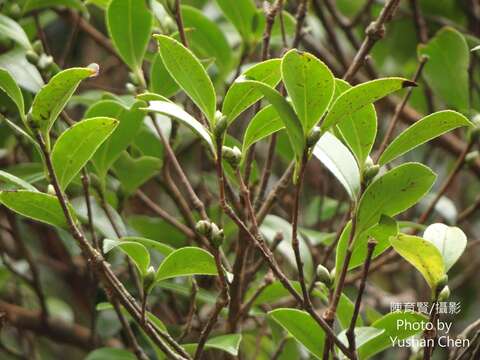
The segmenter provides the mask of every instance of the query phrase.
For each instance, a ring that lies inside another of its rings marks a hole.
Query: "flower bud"
[[[466,155],[465,160],[465,162],[467,165],[471,165],[478,159],[480,154],[478,150],[477,150],[470,152]]]
[[[56,195],[56,192],[54,186],[51,184],[50,183],[47,187],[47,193],[51,195]]]
[[[195,228],[198,234],[208,237],[209,237],[212,229],[212,225],[210,221],[205,220],[201,220],[197,222]]]
[[[36,54],[40,55],[44,53],[44,50],[42,42],[40,40],[36,40],[33,44],[32,47]]]
[[[222,244],[224,240],[224,234],[223,229],[219,229],[217,225],[215,223],[211,223],[211,230],[210,239],[209,239],[213,247],[219,248]]]
[[[43,54],[41,55],[40,56],[37,65],[40,70],[47,70],[54,64],[53,57],[48,55]]]
[[[221,113],[217,112],[215,115],[215,120],[214,135],[216,139],[218,139],[222,138],[224,134],[227,129],[228,125],[227,117],[222,115]]]
[[[147,272],[144,277],[143,280],[143,286],[144,294],[147,295],[151,290],[152,289],[155,282],[156,273],[154,268],[152,267],[154,266],[150,266],[147,270]]]
[[[132,94],[136,94],[137,90],[136,86],[133,84],[129,82],[127,82],[125,86],[126,89],[128,93]]]
[[[450,296],[450,290],[448,286],[445,286],[439,294],[438,297],[438,301],[446,301]]]
[[[139,85],[139,79],[137,75],[138,74],[132,73],[134,72],[129,72],[128,75],[128,77],[131,83],[137,86]]]
[[[8,11],[8,15],[15,20],[19,19],[21,17],[22,13],[22,11],[20,5],[17,3],[12,3],[9,7]]]
[[[328,288],[332,285],[332,278],[327,268],[320,264],[317,267],[316,271],[317,279],[321,282],[325,284]]]
[[[380,169],[380,167],[378,164],[374,164],[372,159],[369,156],[365,162],[365,164],[363,172],[363,181],[366,183],[370,182],[378,173]]]
[[[307,138],[307,146],[310,147],[314,146],[320,138],[321,134],[321,132],[320,127],[316,126],[311,130]]]
[[[242,155],[241,150],[237,147],[235,146],[232,148],[225,146],[223,146],[222,151],[222,157],[233,167],[231,168],[237,169],[241,161]]]
[[[33,65],[35,65],[36,66],[39,60],[39,56],[35,51],[31,50],[27,50],[25,54],[27,61]]]

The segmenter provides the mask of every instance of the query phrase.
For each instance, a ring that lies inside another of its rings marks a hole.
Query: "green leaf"
[[[383,165],[395,159],[409,151],[447,132],[462,126],[471,126],[472,124],[466,117],[459,113],[450,110],[436,112],[425,117],[415,123],[404,131],[392,141],[382,154],[379,160],[379,164]]]
[[[439,282],[445,277],[445,268],[442,255],[435,245],[431,242],[420,237],[402,234],[398,234],[397,236],[391,238],[390,241],[395,251],[417,269],[425,279],[432,290],[434,290]]]
[[[255,89],[261,92],[263,95],[275,109],[286,127],[287,132],[290,142],[298,160],[302,157],[305,147],[305,138],[303,132],[302,125],[292,107],[280,93],[266,84],[262,83],[263,82],[249,80],[242,78],[240,78],[235,81],[252,87],[251,88]]]
[[[10,18],[0,13],[0,34],[2,34],[2,37],[7,37],[9,38],[22,47],[27,50],[32,49],[32,46],[25,32],[21,26],[17,22]]]
[[[394,312],[386,315],[372,323],[370,326],[384,331],[383,333],[367,341],[361,346],[359,346],[358,351],[359,358],[363,360],[370,358],[381,351],[392,346],[392,339],[403,340],[420,333],[422,330],[411,330],[414,328],[421,328],[421,323],[427,323],[427,318],[419,313],[407,312]]]
[[[108,6],[106,12],[106,21],[109,35],[122,60],[136,73],[141,72],[143,58],[149,41],[153,23],[153,16],[147,8],[144,0],[112,0]]]
[[[371,259],[373,259],[379,256],[391,246],[389,238],[398,234],[399,228],[397,223],[390,217],[382,215],[378,224],[359,234],[355,240],[352,254],[348,269],[351,270],[364,264],[367,254],[367,244],[370,237],[375,239],[377,242]],[[342,231],[336,250],[336,261],[335,266],[338,270],[342,268],[348,245],[351,229],[351,222],[349,222]],[[339,272],[336,272],[337,276],[339,276]]]
[[[167,256],[175,250],[171,247],[158,241],[153,240],[141,237],[137,237],[129,236],[127,237],[122,237],[121,240],[123,241],[136,242],[141,244],[146,248],[149,250],[154,250],[164,256]]]
[[[229,334],[227,335],[223,335],[211,338],[206,342],[205,347],[207,349],[215,349],[224,351],[233,356],[238,356],[239,349],[242,338],[242,334]],[[190,354],[194,354],[197,348],[197,344],[186,344],[182,345]]]
[[[370,104],[346,117],[337,124],[335,133],[339,133],[338,137],[344,141],[351,150],[356,159],[361,170],[362,170],[367,159],[374,144],[377,131],[377,117],[374,105]],[[335,99],[346,91],[353,87],[345,81],[340,79],[336,79],[335,92]]]
[[[21,91],[16,82],[12,76],[7,70],[0,68],[0,88],[15,104],[19,112],[19,114],[22,120],[25,121],[25,108],[23,96]]]
[[[99,69],[95,66],[83,68],[71,68],[60,72],[51,78],[49,82],[38,92],[33,101],[31,111],[32,120],[41,130],[43,134],[47,134],[74,92],[82,80],[89,77],[96,76]]]
[[[428,56],[428,62],[426,63],[422,74],[432,89],[447,105],[461,111],[467,111],[469,108],[469,74],[468,75],[470,53],[467,43],[463,35],[456,30],[450,27],[444,27],[425,45],[419,45],[418,50],[419,56]]]
[[[150,265],[150,255],[146,247],[142,244],[138,242],[132,241],[116,240],[108,239],[104,239],[103,244],[103,251],[105,254],[115,248],[120,248],[124,253],[130,257],[137,267],[141,275],[145,276]]]
[[[34,192],[39,191],[29,183],[22,179],[14,175],[4,171],[0,170],[0,182],[4,182],[10,184],[11,184],[22,189],[28,190]]]
[[[97,117],[80,121],[62,133],[55,143],[51,156],[54,169],[58,179],[61,188],[66,189],[68,185],[78,173],[92,157],[95,152],[114,130],[118,124],[117,120],[105,117]]]
[[[133,104],[130,109],[127,108],[118,102],[111,100],[102,100],[91,106],[86,112],[84,117],[101,117],[99,116],[111,117],[119,120],[119,124],[110,136],[100,147],[96,152],[92,159],[95,168],[101,179],[105,179],[107,173],[121,154],[130,144],[135,138],[142,124],[144,117],[144,112],[138,109],[144,102],[139,101]]]
[[[405,163],[387,172],[375,180],[368,186],[360,200],[357,217],[357,235],[379,222],[381,215],[394,216],[406,210],[417,203],[431,188],[436,178],[436,176],[431,169],[419,163]]]
[[[26,60],[24,48],[17,47],[12,50],[4,53],[0,55],[0,68],[4,68],[8,70],[19,86],[33,93],[37,93],[44,84],[43,80],[37,68]]]
[[[218,273],[214,258],[208,251],[195,247],[184,247],[173,252],[165,258],[158,268],[156,276],[156,282],[175,277],[197,275],[217,275]]]
[[[161,35],[153,35],[158,42],[160,55],[166,68],[177,83],[200,109],[205,115],[212,126],[215,122],[214,118],[216,109],[216,94],[212,83],[205,69],[192,52],[177,41],[167,36]]]
[[[60,6],[64,6],[72,9],[80,11],[86,15],[88,15],[88,10],[81,0],[27,0],[23,8],[23,14],[31,11],[36,10],[52,7]]]
[[[262,98],[262,93],[248,85],[241,82],[234,82],[229,88],[225,96],[222,107],[222,113],[226,116],[229,123],[233,122],[239,115],[249,107]],[[275,87],[279,82],[281,78],[281,73],[280,69],[281,59],[271,59],[256,64],[243,72],[240,78],[244,78],[261,82],[273,87]]]
[[[362,347],[366,343],[382,335],[385,331],[384,329],[380,329],[373,327],[355,327],[354,331],[355,337],[355,344],[357,349]],[[348,340],[346,334],[347,330],[343,330],[338,336],[341,341],[348,347]]]
[[[334,77],[329,68],[321,61],[311,54],[293,49],[284,55],[281,66],[282,78],[288,93],[292,100],[293,106],[302,124],[305,135],[318,123],[331,101],[334,93],[335,84]]]
[[[445,268],[445,272],[448,272],[452,266],[456,263],[465,250],[467,245],[467,238],[464,232],[460,228],[439,223],[435,223],[427,227],[423,235],[423,238],[433,243],[441,253]]]
[[[253,22],[256,16],[256,12],[257,10],[253,1],[254,0],[215,0],[227,19],[232,23],[242,38],[243,38],[248,44],[250,40],[254,31],[254,26]]]
[[[397,91],[403,88],[417,85],[407,79],[391,77],[392,78],[383,78],[370,81],[354,86],[340,95],[333,103],[321,125],[321,130],[324,132],[328,130],[333,126],[337,125],[347,117],[353,114],[368,105],[371,104],[393,92]]]
[[[180,89],[178,85],[167,70],[159,53],[157,53],[154,58],[152,62],[150,73],[150,85],[151,89],[154,93],[162,95],[168,98],[176,94]]]
[[[280,117],[274,107],[270,105],[261,110],[253,117],[249,123],[244,136],[242,148],[242,153],[245,154],[249,147],[255,143],[280,130],[285,128],[284,124],[280,118]]]
[[[136,356],[131,352],[127,350],[116,348],[109,348],[105,347],[103,348],[97,349],[89,353],[85,360],[103,360],[107,359],[124,360],[137,360]]]
[[[346,190],[351,199],[356,199],[360,188],[360,172],[355,160],[349,149],[331,133],[327,132],[320,139],[313,148],[313,155],[333,174]]]
[[[19,214],[32,219],[61,228],[68,228],[67,223],[62,208],[58,199],[54,196],[36,191],[19,190],[17,191],[5,191],[0,193],[0,202],[11,210]],[[70,213],[75,216],[72,208],[70,208]]]
[[[221,73],[225,74],[231,69],[232,61],[232,49],[227,40],[225,35],[215,21],[210,20],[202,11],[194,7],[186,5],[182,5],[181,10],[184,27],[192,30],[187,32],[187,36],[189,44],[193,51],[203,57],[213,57]]]
[[[150,101],[148,107],[143,110],[151,112],[156,112],[167,116],[172,117],[178,120],[186,125],[199,135],[201,139],[205,141],[211,149],[213,154],[215,154],[215,149],[210,135],[203,125],[180,107],[172,102],[164,101]]]
[[[156,174],[158,173],[161,167],[161,162],[158,158],[147,156],[136,158],[131,157],[127,152],[123,152],[115,164],[114,167],[115,174],[122,184],[122,186],[127,194],[131,194]]]
[[[324,331],[307,312],[295,309],[281,308],[269,312],[268,315],[272,318],[285,329],[301,344],[313,355],[318,359],[322,359],[325,333],[324,335]]]

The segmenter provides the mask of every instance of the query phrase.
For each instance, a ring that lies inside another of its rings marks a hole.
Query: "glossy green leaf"
[[[362,83],[351,88],[343,93],[334,101],[325,118],[321,126],[322,131],[324,132],[343,121],[346,117],[351,115],[368,105],[390,94],[403,88],[416,85],[407,79],[391,77],[393,78],[382,78]]]
[[[200,138],[206,142],[212,151],[212,153],[215,153],[215,148],[212,141],[211,137],[209,133],[203,125],[180,107],[172,102],[164,101],[150,101],[148,107],[144,109],[150,112],[156,112],[176,119],[185,124],[200,136]]]
[[[9,71],[12,76],[20,87],[36,94],[44,84],[43,80],[37,68],[26,60],[25,53],[25,49],[17,47],[0,55],[0,68],[3,68]]]
[[[381,215],[394,216],[406,210],[416,204],[430,189],[435,181],[436,176],[431,169],[419,163],[405,163],[387,172],[375,180],[368,186],[360,200],[357,217],[357,234],[375,225],[379,222]]]
[[[254,26],[253,22],[256,16],[256,8],[253,0],[215,0],[227,19],[233,24],[238,32],[244,40],[248,43],[251,38],[254,31],[253,25]]]
[[[268,315],[272,318],[285,329],[301,344],[313,355],[318,359],[322,359],[324,340],[325,335],[323,330],[307,312],[295,309],[281,308],[269,312]]]
[[[0,89],[13,101],[17,108],[20,116],[24,121],[25,117],[25,108],[23,96],[20,89],[11,74],[7,70],[0,68]]]
[[[423,235],[423,238],[433,243],[441,253],[445,268],[445,272],[448,272],[452,266],[456,263],[465,250],[467,245],[467,238],[464,232],[460,228],[439,223],[435,223],[427,227]]]
[[[210,338],[205,344],[205,349],[214,349],[221,350],[233,356],[237,356],[239,351],[240,344],[242,339],[242,334],[229,334]],[[182,345],[189,353],[193,355],[197,347],[197,344],[186,344]]]
[[[168,98],[176,94],[180,89],[178,85],[167,70],[159,53],[157,53],[153,59],[150,71],[150,87],[153,92],[164,96]]]
[[[54,169],[58,179],[61,188],[64,190],[73,179],[92,157],[95,152],[114,130],[118,124],[117,120],[105,117],[97,117],[80,121],[62,133],[55,143],[51,156]]]
[[[108,359],[123,360],[137,360],[136,356],[130,351],[122,349],[116,348],[111,348],[103,347],[105,348],[100,348],[93,351],[88,354],[85,360],[104,360]]]
[[[229,88],[225,96],[222,107],[222,112],[227,118],[230,123],[234,121],[240,114],[256,102],[262,98],[262,93],[249,85],[241,82],[234,82]],[[274,87],[278,84],[281,78],[281,72],[280,67],[281,63],[281,59],[272,59],[255,64],[251,67],[242,73],[241,78],[258,81]]]
[[[173,252],[165,258],[158,268],[156,276],[156,281],[160,281],[171,278],[184,276],[199,275],[217,275],[218,273],[214,258],[208,251],[195,247],[184,247]]]
[[[436,246],[431,242],[420,237],[402,234],[398,234],[397,236],[391,238],[390,241],[395,251],[411,264],[420,272],[427,282],[432,290],[434,290],[439,282],[443,279],[446,274],[442,255]]]
[[[123,60],[133,71],[138,72],[141,70],[143,58],[149,41],[153,23],[153,16],[147,8],[144,0],[111,0],[106,11],[106,19],[108,31],[114,45],[120,56]]]
[[[114,165],[114,170],[117,177],[120,181],[124,190],[127,194],[131,194],[161,170],[161,162],[158,158],[147,156],[136,158],[131,157],[127,152],[123,152]]]
[[[427,322],[427,318],[421,314],[410,312],[392,312],[375,321],[370,326],[384,331],[381,334],[367,341],[358,348],[358,354],[360,359],[367,359],[387,348],[392,347],[392,339],[397,340],[403,340],[415,335],[421,333],[421,330],[412,330],[415,328],[421,328],[421,324]]]
[[[128,236],[126,237],[122,237],[121,240],[123,241],[136,242],[141,244],[146,248],[149,250],[154,250],[164,256],[168,255],[174,251],[174,248],[170,247],[170,246],[155,240],[150,239],[141,237]]]
[[[10,18],[0,13],[0,34],[5,37],[7,37],[27,50],[33,48],[25,32],[21,26],[17,22]]]
[[[263,95],[270,103],[274,107],[284,124],[291,144],[298,160],[303,156],[303,152],[305,148],[305,139],[301,122],[291,106],[285,98],[277,91],[264,83],[257,81],[248,80],[244,78],[240,78],[235,81],[252,87],[250,88],[257,90],[263,94]]]
[[[32,219],[61,228],[67,228],[67,223],[60,203],[55,196],[35,191],[19,190],[17,191],[5,191],[0,193],[0,202],[11,210],[19,214]],[[71,214],[74,215],[73,209],[70,209]]]
[[[419,56],[428,56],[428,62],[426,63],[422,74],[432,89],[434,93],[440,97],[449,106],[461,111],[465,111],[469,109],[469,64],[470,52],[466,41],[463,35],[458,31],[450,27],[443,27],[426,45],[419,45],[418,50]]]
[[[131,143],[135,138],[142,124],[145,113],[138,108],[145,103],[139,101],[135,103],[129,109],[116,101],[110,100],[101,100],[90,107],[85,114],[85,117],[98,117],[102,116],[111,117],[119,120],[119,124],[107,140],[102,144],[93,157],[92,161],[101,179],[105,179],[106,174],[121,154]]]
[[[398,225],[392,218],[382,215],[378,224],[358,235],[354,242],[352,255],[350,260],[348,269],[351,270],[364,264],[367,256],[367,244],[369,239],[372,238],[377,241],[372,257],[373,259],[379,256],[391,246],[390,241],[390,237],[397,235],[399,230]],[[349,222],[342,231],[336,250],[336,261],[335,266],[338,270],[342,268],[345,257],[346,254],[351,231],[351,222]],[[339,276],[340,272],[335,275]]]
[[[218,67],[221,73],[225,74],[231,69],[232,63],[232,49],[227,40],[225,35],[215,21],[213,21],[209,18],[203,12],[196,8],[188,5],[182,5],[181,10],[184,27],[191,30],[187,34],[189,45],[195,53],[203,58],[210,57],[214,58],[215,63]]]
[[[2,170],[0,170],[0,183],[5,183],[13,185],[18,188],[27,190],[35,192],[37,189],[31,185],[31,184],[24,180],[14,175],[9,173]]]
[[[211,124],[214,124],[214,117],[216,109],[216,94],[212,83],[206,71],[200,62],[190,50],[185,47],[179,42],[167,36],[161,35],[154,36],[158,42],[160,55],[166,68],[177,83],[200,109],[201,109]]]
[[[293,106],[302,124],[305,134],[308,134],[311,129],[317,124],[330,103],[334,94],[335,82],[333,74],[325,64],[314,56],[308,53],[292,49],[284,55],[281,66],[282,78],[288,93],[292,100]]]
[[[38,10],[47,8],[51,7],[62,6],[70,8],[76,10],[80,11],[86,15],[88,15],[88,11],[86,7],[81,0],[27,0],[23,8],[23,12],[26,13],[34,10]]]
[[[271,104],[261,110],[253,117],[249,123],[244,136],[242,148],[242,153],[245,154],[249,147],[255,143],[286,127],[275,109]]]
[[[71,68],[60,72],[51,78],[49,82],[38,92],[33,101],[31,111],[32,120],[41,130],[45,134],[49,132],[52,126],[71,97],[79,85],[81,81],[89,77],[96,76],[99,67],[95,65],[91,67],[81,68]]]
[[[313,148],[313,154],[335,177],[343,186],[351,199],[356,199],[360,188],[360,172],[354,157],[346,146],[331,133],[327,132],[320,139]]]
[[[473,124],[464,116],[457,112],[449,110],[435,112],[427,116],[416,122],[404,131],[392,141],[382,154],[379,160],[379,164],[383,165],[395,159],[409,151],[447,132],[462,126],[470,126]]]
[[[130,257],[138,269],[141,275],[145,276],[150,265],[150,255],[147,249],[144,245],[139,242],[131,241],[104,239],[103,242],[103,251],[105,254],[115,248],[121,249],[124,253]]]
[[[357,160],[358,166],[362,169],[369,155],[375,141],[377,130],[377,117],[374,105],[370,104],[346,117],[338,123],[336,129],[339,134],[339,138],[343,140],[350,149]],[[345,81],[337,78],[335,84],[335,99],[346,91],[353,87]]]

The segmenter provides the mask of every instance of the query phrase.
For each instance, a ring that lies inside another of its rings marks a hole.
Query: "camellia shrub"
[[[479,99],[478,86],[479,5],[473,1],[388,0],[384,1],[124,0],[0,1],[0,258],[0,349],[3,359],[423,359],[478,359],[480,355],[480,329],[478,299],[478,180]]]

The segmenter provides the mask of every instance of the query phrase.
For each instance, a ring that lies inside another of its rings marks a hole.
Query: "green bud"
[[[137,75],[138,74],[132,73],[134,72],[129,72],[128,76],[131,83],[137,86],[138,86],[140,82],[139,83],[139,79]]]
[[[439,294],[438,297],[438,301],[443,301],[447,300],[450,296],[450,290],[448,286],[445,286]]]
[[[222,244],[224,240],[224,234],[223,229],[219,229],[217,225],[215,223],[211,223],[211,228],[210,241],[213,247],[219,248]]]
[[[233,167],[231,168],[237,169],[241,161],[242,155],[241,150],[237,147],[235,146],[232,148],[225,146],[223,146],[222,151],[222,157]]]
[[[35,51],[31,50],[27,50],[25,54],[27,61],[32,64],[36,66],[39,60],[39,56]]]
[[[127,82],[125,86],[128,93],[132,94],[136,94],[137,90],[136,86],[133,84],[129,82]]]
[[[320,139],[321,133],[320,127],[316,126],[311,130],[311,131],[307,138],[307,146],[309,147],[313,147],[318,141]]]
[[[378,173],[380,169],[380,167],[378,164],[374,164],[372,159],[369,156],[365,162],[365,166],[363,172],[363,181],[366,183],[370,182]]]
[[[476,150],[471,152],[470,152],[466,155],[465,160],[465,162],[467,165],[471,165],[472,164],[479,158],[480,154],[478,150]]]
[[[47,193],[51,195],[56,195],[56,192],[54,186],[51,184],[50,183],[47,187]]]
[[[320,264],[317,267],[316,271],[317,277],[318,280],[323,283],[328,287],[330,287],[332,284],[332,278],[327,268]]]
[[[209,237],[212,230],[212,225],[210,221],[205,220],[201,220],[197,222],[195,228],[198,234],[208,237]]]
[[[44,50],[42,42],[40,40],[36,40],[33,44],[32,47],[36,54],[40,55],[44,53]]]
[[[19,19],[22,14],[21,6],[16,2],[11,4],[8,10],[9,10],[8,12],[9,16],[15,20]]]
[[[215,121],[214,134],[216,139],[218,139],[222,138],[227,129],[228,125],[228,122],[226,116],[224,116],[220,113],[218,111],[215,115]]]
[[[154,266],[150,266],[147,270],[147,272],[144,277],[143,280],[143,289],[146,296],[151,290],[152,289],[155,282],[156,273],[154,268],[152,267]]]

